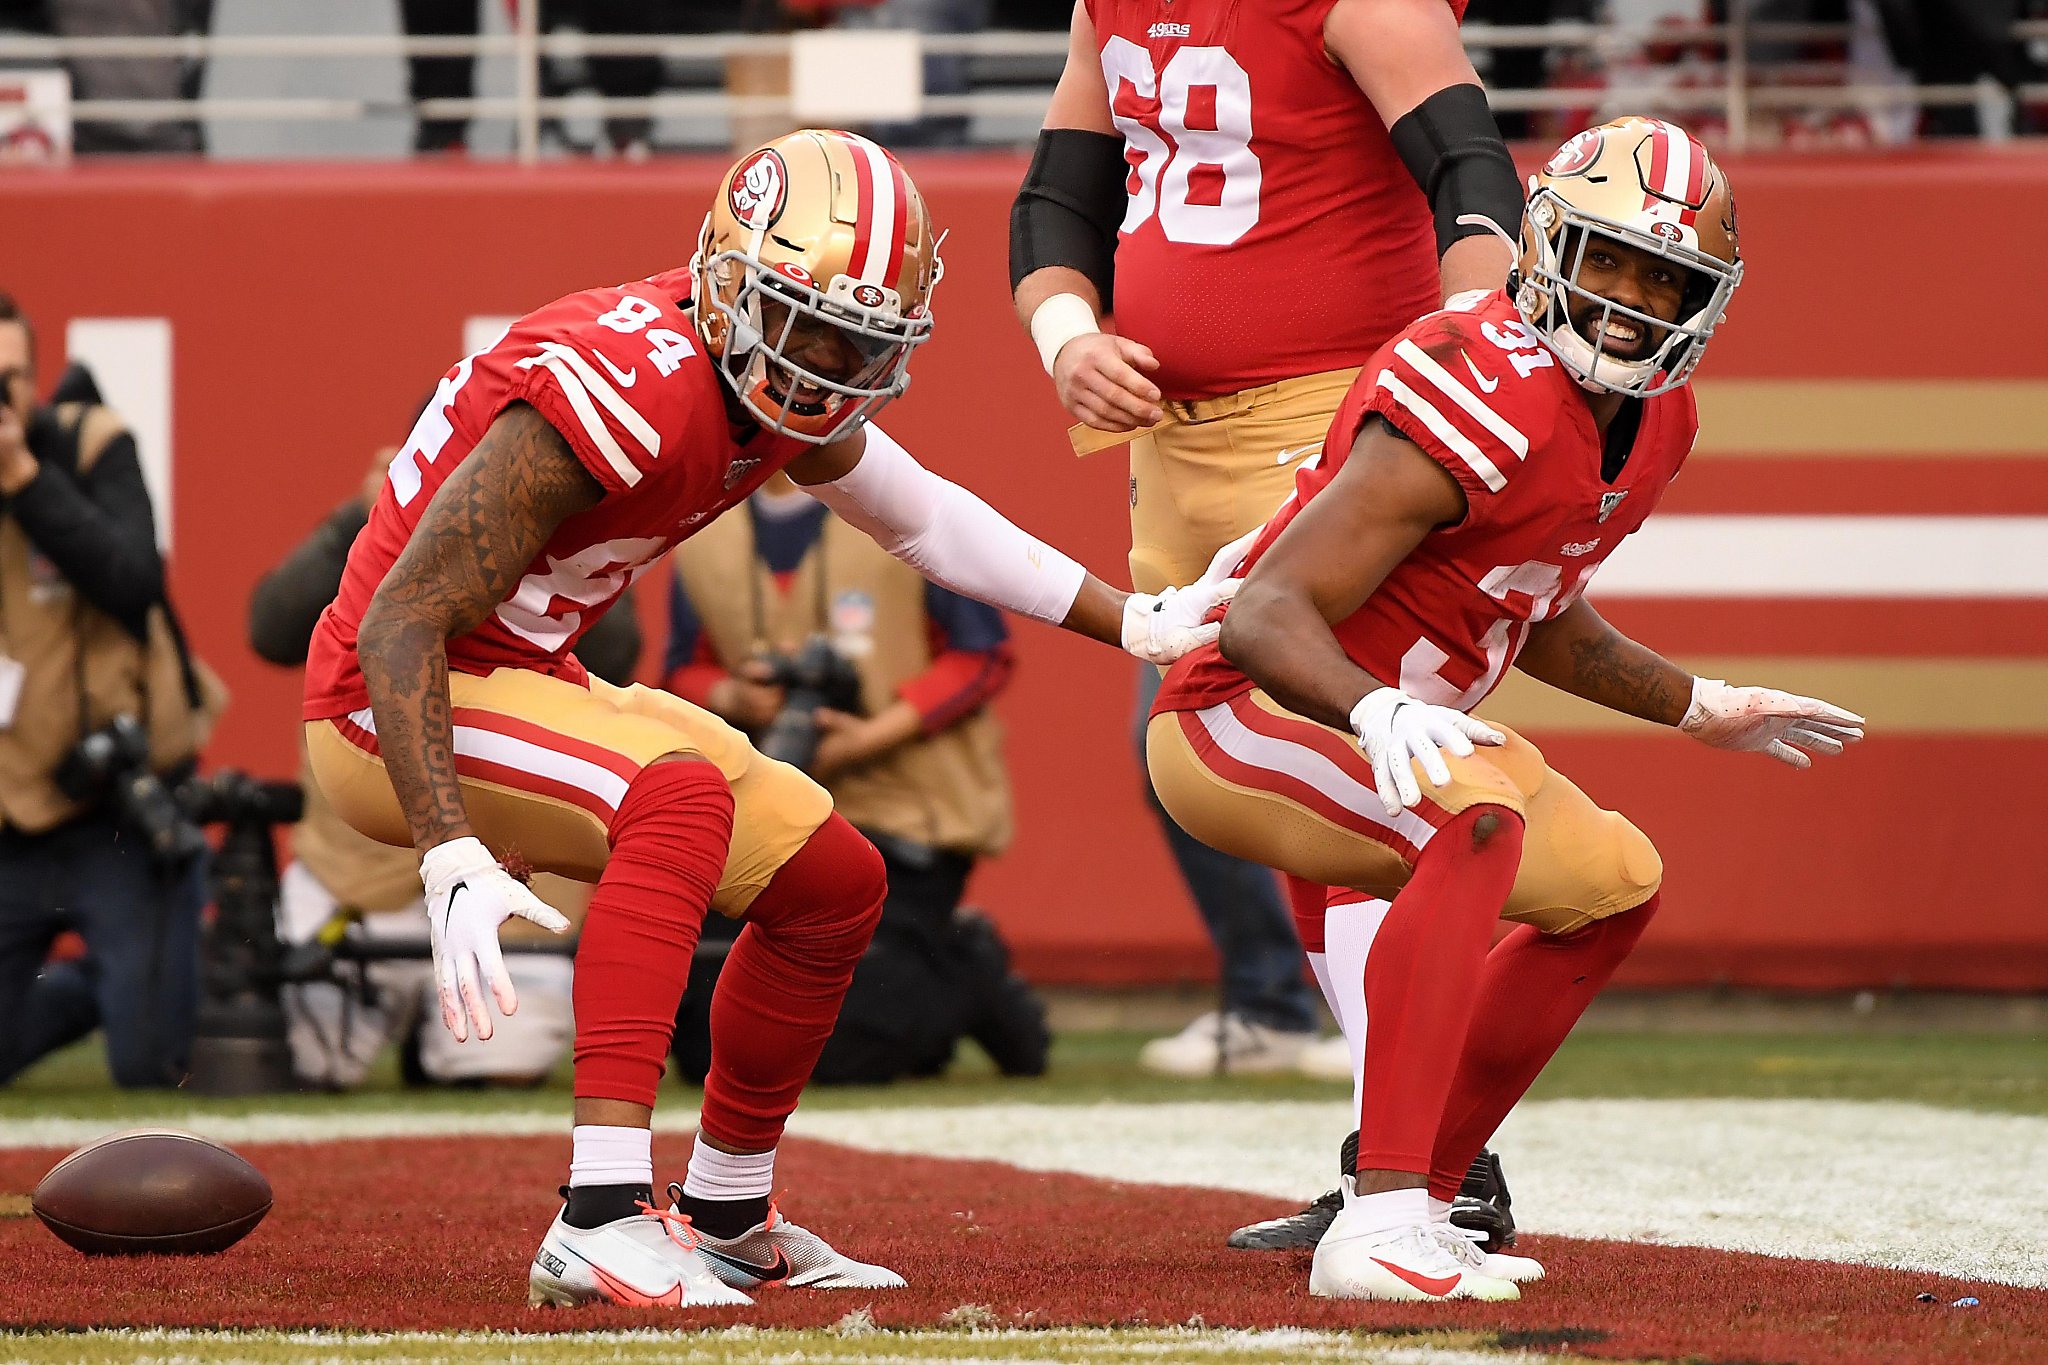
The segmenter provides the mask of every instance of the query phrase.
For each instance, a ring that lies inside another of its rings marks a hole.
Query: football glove
[[[541,900],[503,869],[480,840],[466,836],[434,847],[422,857],[421,874],[425,889],[434,968],[443,1022],[458,1042],[468,1041],[471,1025],[479,1041],[490,1039],[495,1028],[483,992],[488,989],[502,1015],[515,1014],[518,999],[500,952],[497,929],[514,914],[557,934],[568,930],[569,920]]]
[[[1260,531],[1262,526],[1219,549],[1200,578],[1183,588],[1168,587],[1156,595],[1133,592],[1125,600],[1121,632],[1122,648],[1140,660],[1162,666],[1173,663],[1192,650],[1220,637],[1221,623],[1204,619],[1219,605],[1230,601],[1244,580],[1231,574]]]
[[[1709,746],[1736,751],[1762,752],[1799,769],[1811,767],[1812,756],[1840,754],[1846,745],[1863,739],[1864,718],[1817,699],[1760,687],[1733,687],[1720,680],[1696,677],[1690,704],[1678,728]]]
[[[1419,803],[1422,791],[1413,771],[1417,762],[1432,785],[1441,787],[1452,780],[1443,752],[1462,758],[1474,754],[1476,744],[1495,746],[1505,743],[1505,736],[1485,723],[1451,708],[1425,703],[1394,687],[1382,687],[1367,694],[1351,711],[1348,722],[1372,768],[1375,787],[1390,818]]]

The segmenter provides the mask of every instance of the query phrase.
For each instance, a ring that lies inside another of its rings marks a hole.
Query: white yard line
[[[1531,1231],[1714,1247],[1935,1271],[1966,1278],[2048,1286],[2041,1228],[2048,1227],[2048,1119],[1883,1102],[1729,1099],[1552,1101],[1524,1105],[1499,1135],[1522,1224]],[[1325,1190],[1334,1178],[1336,1140],[1351,1126],[1341,1102],[1242,1102],[1061,1105],[1020,1104],[799,1112],[791,1132],[869,1150],[988,1160],[1123,1181],[1213,1187],[1291,1198]],[[231,1143],[420,1135],[562,1133],[562,1120],[526,1111],[494,1116],[390,1110],[331,1116],[263,1116],[169,1120]],[[0,1147],[77,1145],[107,1132],[104,1122],[71,1120],[0,1120]],[[672,1115],[663,1127],[688,1127],[684,1115]]]

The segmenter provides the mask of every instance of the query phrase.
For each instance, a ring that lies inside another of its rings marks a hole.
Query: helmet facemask
[[[714,361],[748,412],[772,434],[821,445],[849,436],[909,385],[909,355],[931,335],[932,314],[923,304],[904,314],[895,290],[841,274],[821,289],[794,267],[769,265],[745,251],[730,249],[705,256],[702,248],[695,265],[700,281],[699,298],[716,316],[700,320],[722,332],[722,344],[714,348]],[[836,349],[841,363],[826,366],[818,362]],[[702,247],[708,249],[711,225],[707,219]]]
[[[1515,282],[1517,308],[1585,389],[1647,398],[1686,384],[1743,273],[1741,260],[1726,261],[1641,227],[1606,218],[1575,205],[1548,186],[1542,186],[1529,199],[1527,237],[1535,249],[1525,254]],[[1660,256],[1687,272],[1687,282],[1678,320],[1671,321],[1616,303],[1579,283],[1589,238],[1598,236]],[[1613,318],[1626,319],[1661,341],[1641,359],[1624,359],[1608,353],[1606,327]],[[1599,309],[1592,341],[1573,323],[1587,304]]]

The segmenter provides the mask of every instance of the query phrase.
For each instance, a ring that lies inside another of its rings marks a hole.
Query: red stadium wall
[[[175,587],[194,642],[236,691],[211,759],[279,775],[292,769],[297,678],[257,662],[242,639],[248,587],[355,484],[371,449],[398,440],[418,402],[458,352],[465,317],[519,313],[573,287],[643,275],[685,258],[719,167],[694,159],[637,166],[89,166],[62,173],[11,172],[0,198],[1,277],[42,327],[44,380],[53,378],[67,318],[164,316],[174,327]],[[1889,985],[2048,989],[2048,915],[2033,840],[2048,814],[2031,762],[2047,755],[2048,602],[1992,589],[1841,601],[1793,592],[1725,600],[1690,589],[1614,601],[1610,613],[1682,658],[1755,665],[1737,679],[1834,686],[1877,727],[1865,749],[1809,775],[1531,701],[1506,708],[1600,802],[1625,810],[1658,841],[1668,864],[1666,907],[1626,978],[1640,984]],[[2048,157],[1983,155],[1762,159],[1733,165],[1751,274],[1703,375],[1710,429],[1666,513],[2037,517],[2048,513],[2048,344],[2035,306],[2048,296],[2038,225],[2048,220]],[[1003,705],[1020,802],[1017,846],[979,875],[974,896],[997,913],[1027,969],[1043,981],[1152,982],[1209,975],[1208,948],[1141,801],[1130,736],[1131,669],[1111,652],[1024,624],[1021,674]],[[980,155],[911,163],[949,237],[940,331],[888,425],[915,450],[1116,579],[1121,576],[1127,478],[1117,451],[1078,461],[1067,451],[1061,414],[1007,303],[1005,224],[1021,161]],[[660,602],[640,602],[658,659]],[[1868,427],[1901,412],[1896,442]]]

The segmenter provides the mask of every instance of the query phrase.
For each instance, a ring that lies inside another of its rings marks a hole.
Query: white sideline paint
[[[84,363],[93,373],[106,405],[120,416],[135,440],[146,485],[152,501],[159,550],[170,550],[173,521],[172,480],[172,328],[168,318],[77,318],[71,319],[66,328],[66,352],[68,359]]]
[[[2013,516],[1820,516],[1676,515],[1652,518],[1612,554],[1588,592],[1594,599],[1632,597],[1733,598],[1753,597],[1942,598],[2028,598],[2048,596],[2048,518]]]
[[[1523,1105],[1498,1136],[1523,1226],[1533,1232],[1711,1247],[1930,1271],[1979,1280],[2048,1287],[2048,1258],[2040,1250],[2039,1229],[2048,1223],[2048,1119],[1885,1102],[1726,1099],[1545,1101]],[[798,1112],[791,1133],[868,1150],[984,1160],[1121,1181],[1230,1189],[1291,1199],[1319,1193],[1333,1182],[1337,1142],[1352,1124],[1343,1102],[1208,1103],[1059,1105],[1021,1104]],[[345,1114],[199,1118],[168,1112],[126,1125],[184,1127],[232,1144],[471,1133],[559,1135],[567,1160],[566,1115],[513,1109],[490,1115],[364,1110]],[[107,1133],[104,1120],[0,1120],[0,1147],[73,1147]],[[656,1119],[663,1131],[689,1128],[686,1115],[672,1112]]]

